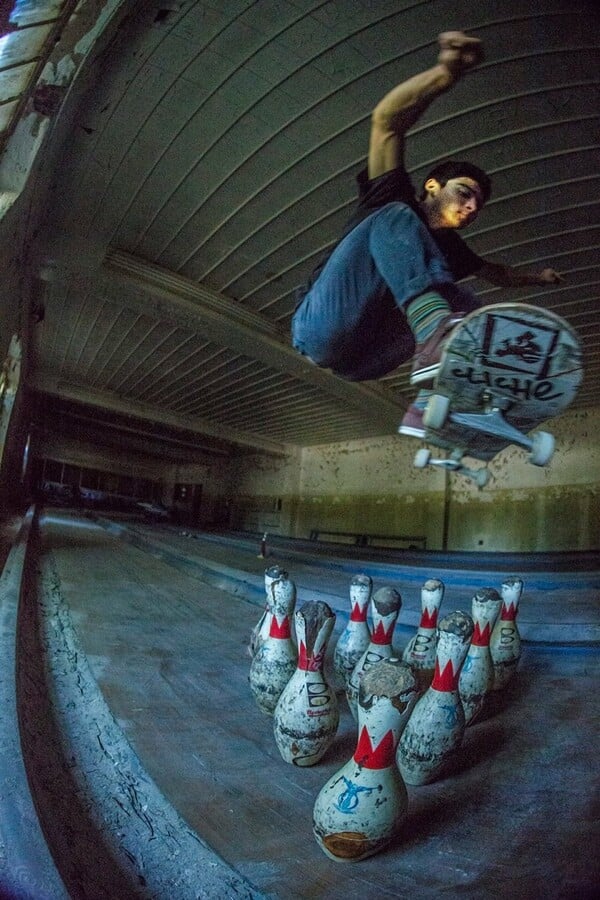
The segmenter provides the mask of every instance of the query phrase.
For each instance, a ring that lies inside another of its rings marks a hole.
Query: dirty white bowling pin
[[[494,669],[494,679],[493,690],[501,690],[506,686],[516,670],[521,654],[521,640],[519,631],[516,621],[519,602],[523,588],[523,581],[515,576],[505,579],[501,587],[502,606],[500,614],[493,629],[490,641],[490,648]]]
[[[300,766],[314,765],[325,753],[333,741],[339,724],[339,711],[336,693],[325,677],[323,667],[327,646],[335,621],[335,615],[327,604],[321,601],[308,601],[295,613],[296,633],[298,641],[298,664],[295,672],[281,694],[274,711],[274,733],[276,744],[284,761]]]
[[[419,786],[436,780],[451,754],[461,745],[465,729],[465,716],[458,689],[460,671],[467,653],[473,633],[473,620],[467,613],[457,611],[447,615],[439,622],[434,677],[431,685],[417,702],[401,737],[397,752],[397,762],[404,781],[408,784]]]
[[[352,758],[328,780],[317,796],[313,811],[313,829],[317,842],[326,855],[335,861],[346,862],[357,861],[378,852],[392,839],[405,817],[408,806],[407,790],[395,762],[396,745],[417,696],[416,681],[409,667],[397,659],[384,659],[373,665],[361,678],[358,709],[359,733],[357,745]]]
[[[264,610],[261,617],[252,631],[248,650],[252,658],[254,657],[257,651],[269,634],[272,616],[272,594],[271,587],[274,581],[282,577],[287,578],[289,574],[277,565],[273,565],[266,569],[264,575],[264,580],[266,599]]]
[[[271,586],[272,596],[272,616],[268,636],[259,648],[251,663],[249,679],[252,692],[260,709],[267,714],[272,714],[279,698],[289,680],[295,672],[297,660],[297,650],[291,639],[290,621],[295,602],[295,584],[288,578],[281,578],[274,581]]]
[[[358,574],[352,579],[349,590],[351,611],[349,620],[336,645],[334,653],[334,670],[345,690],[349,679],[356,664],[369,645],[371,635],[367,622],[367,613],[372,590],[372,580],[368,575]]]
[[[467,726],[472,723],[483,707],[486,695],[491,691],[494,681],[494,670],[489,645],[492,630],[499,613],[502,600],[494,588],[482,588],[475,593],[472,602],[472,616],[474,623],[473,636],[459,678],[459,692],[463,704]]]
[[[388,586],[384,586],[376,591],[371,600],[372,631],[369,644],[357,663],[349,679],[346,694],[353,717],[356,721],[358,717],[358,701],[360,681],[364,673],[375,663],[381,660],[395,655],[392,645],[392,640],[394,628],[399,615],[402,601],[399,592]]]
[[[423,585],[421,591],[421,604],[422,610],[421,617],[417,631],[406,647],[402,655],[403,661],[409,664],[415,673],[420,691],[424,692],[431,683],[434,673],[436,654],[436,629],[439,610],[444,594],[444,583],[437,579],[428,579]]]

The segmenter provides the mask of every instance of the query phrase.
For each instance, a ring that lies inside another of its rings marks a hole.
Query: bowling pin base
[[[494,662],[494,683],[492,689],[494,691],[499,691],[504,689],[512,678],[517,669],[518,663],[518,659],[505,662]]]
[[[335,736],[335,729],[326,733],[321,740],[315,739],[309,740],[283,732],[275,727],[275,740],[282,759],[286,762],[301,767],[310,767],[320,761],[329,748]]]
[[[297,766],[306,767],[314,765],[325,755],[334,740],[339,725],[339,711],[335,695],[322,693],[318,696],[328,696],[328,702],[322,711],[323,715],[312,719],[302,704],[294,706],[293,701],[298,698],[292,680],[282,695],[274,713],[274,735],[276,744],[284,761]],[[320,684],[313,680],[312,685],[328,690],[328,687],[324,681]],[[308,682],[309,689],[312,682]]]
[[[462,701],[465,714],[465,725],[468,727],[476,723],[482,712],[484,705],[486,694],[487,693],[468,696],[461,696]]]
[[[371,840],[365,835],[358,832],[339,832],[327,835],[320,835],[314,828],[313,830],[316,840],[323,852],[333,861],[345,863],[358,862],[379,852],[389,844],[395,833],[390,834],[386,839]]]
[[[280,697],[287,682],[292,676],[297,664],[292,659],[285,664],[279,665],[273,664],[264,666],[264,672],[257,673],[253,679],[255,662],[260,659],[260,655],[255,657],[251,669],[250,687],[255,700],[260,711],[266,715],[273,716]]]
[[[443,764],[433,765],[429,769],[425,766],[421,769],[412,770],[404,765],[399,765],[400,771],[403,779],[406,784],[413,786],[421,786],[432,783],[439,778],[447,764],[448,758],[446,758]]]

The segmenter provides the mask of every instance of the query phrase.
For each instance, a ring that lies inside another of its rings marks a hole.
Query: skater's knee
[[[316,338],[306,334],[301,337],[297,334],[293,334],[292,345],[296,351],[311,363],[322,368],[329,368],[331,365],[331,360],[335,355],[334,351],[320,335]]]
[[[424,223],[413,209],[405,203],[396,201],[387,204],[383,207],[373,216],[372,233],[380,240],[392,240],[394,244],[403,243],[409,243],[413,241],[429,243],[430,238]]]

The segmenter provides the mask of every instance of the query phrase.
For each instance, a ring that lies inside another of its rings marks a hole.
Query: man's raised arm
[[[453,85],[464,72],[483,60],[482,43],[476,38],[470,37],[459,31],[441,33],[438,38],[439,50],[437,65],[426,71],[416,75],[392,89],[377,105],[372,113],[368,165],[369,178],[375,178],[403,163],[404,151],[404,138],[407,131],[418,119],[434,99]]]

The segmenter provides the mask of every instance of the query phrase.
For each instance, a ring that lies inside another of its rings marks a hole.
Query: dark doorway
[[[174,488],[173,503],[173,515],[177,523],[192,526],[196,526],[199,524],[202,495],[202,484],[177,483]]]
[[[193,487],[193,494],[191,516],[191,520],[190,524],[194,526],[199,526],[200,522],[200,512],[203,488],[202,484],[195,484]]]

